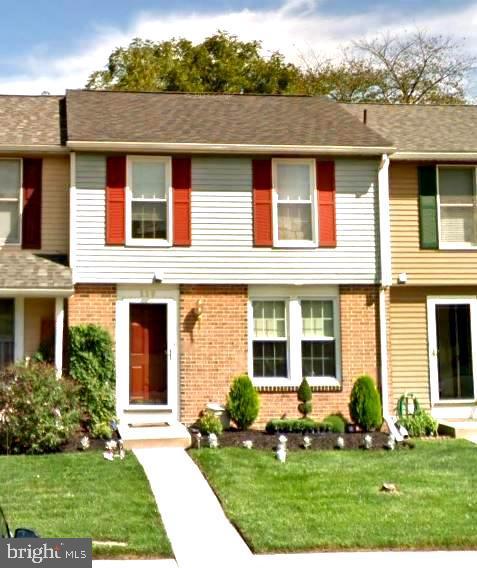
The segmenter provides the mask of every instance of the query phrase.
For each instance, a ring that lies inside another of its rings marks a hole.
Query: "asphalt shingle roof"
[[[16,146],[43,145],[61,145],[63,141],[64,115],[63,107],[64,103],[64,96],[34,96],[0,95],[0,145]]]
[[[367,111],[367,125],[382,136],[392,141],[397,148],[397,152],[477,152],[477,106],[465,105],[412,105],[400,104],[396,105],[384,104],[343,104],[339,105],[362,122],[364,109]]]
[[[73,289],[71,270],[67,265],[67,259],[63,256],[52,256],[36,254],[25,251],[20,251],[10,252],[2,251],[0,258],[0,288],[7,289]]]
[[[68,140],[77,141],[136,142],[271,145],[389,147],[389,142],[335,103],[323,97],[246,95],[155,93],[142,93],[73,90],[67,92],[68,130]]]

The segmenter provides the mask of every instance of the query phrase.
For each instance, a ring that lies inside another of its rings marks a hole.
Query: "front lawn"
[[[12,528],[21,527],[33,528],[41,537],[89,537],[99,541],[128,543],[126,547],[112,546],[93,546],[94,557],[172,557],[172,552],[144,472],[132,453],[128,453],[124,461],[116,460],[112,463],[103,459],[101,452],[93,451],[82,453],[62,453],[39,456],[0,456],[0,502]]]
[[[390,452],[342,451],[298,451],[289,453],[287,463],[279,464],[272,451],[251,450],[232,448],[192,450],[191,454],[206,475],[221,500],[226,512],[255,552],[356,549],[477,549],[477,447],[466,441],[417,441],[415,449]],[[397,484],[399,494],[390,494],[379,491],[384,481]]]

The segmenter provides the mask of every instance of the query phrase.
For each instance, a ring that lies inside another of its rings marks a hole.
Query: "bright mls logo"
[[[40,566],[44,568],[54,567],[59,568],[65,567],[92,568],[92,539],[45,539],[39,538],[37,539],[0,539],[0,566],[7,568],[32,568],[32,566]]]

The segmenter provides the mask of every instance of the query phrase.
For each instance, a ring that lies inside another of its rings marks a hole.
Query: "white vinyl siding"
[[[161,271],[164,283],[233,283],[322,284],[377,283],[376,213],[378,208],[375,201],[378,160],[336,159],[336,173],[337,247],[332,249],[309,248],[278,249],[253,247],[252,173],[251,158],[193,157],[192,162],[192,247],[148,248],[136,246],[105,247],[105,170],[97,156],[77,154],[76,198],[77,204],[76,226],[77,254],[75,272],[76,282],[151,283],[154,272]]]

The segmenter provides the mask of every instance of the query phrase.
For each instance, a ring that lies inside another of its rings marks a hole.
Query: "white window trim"
[[[439,175],[440,169],[450,169],[454,168],[467,169],[472,169],[474,174],[473,176],[474,184],[474,199],[477,199],[477,169],[475,166],[462,164],[452,164],[448,165],[436,165],[436,184],[437,188],[436,197],[437,204],[438,245],[440,250],[477,250],[477,243],[473,245],[466,243],[451,243],[443,241],[441,237],[441,211],[440,194]],[[459,206],[459,204],[455,204],[455,206]]]
[[[145,156],[127,155],[127,165],[126,186],[125,190],[126,196],[126,209],[125,213],[126,233],[126,245],[132,246],[151,247],[168,247],[172,246],[173,219],[172,194],[172,162],[171,157],[163,156]],[[166,207],[167,215],[166,239],[144,239],[132,237],[132,189],[131,185],[132,179],[132,166],[134,162],[161,162],[165,164]]]
[[[11,161],[14,160],[20,162],[20,182],[18,202],[18,237],[17,241],[12,242],[12,241],[9,242],[5,239],[0,238],[0,246],[4,246],[8,247],[10,246],[17,247],[21,245],[22,239],[22,222],[23,200],[23,158],[18,158],[2,157],[0,160],[7,160]],[[6,202],[13,202],[17,200],[5,198],[0,200]]]
[[[272,160],[272,212],[273,234],[273,246],[279,248],[316,248],[318,245],[318,204],[316,186],[316,163],[314,159],[277,158]],[[308,165],[310,168],[310,189],[312,212],[312,240],[280,240],[278,237],[278,209],[277,176],[277,166],[282,163],[285,164]]]
[[[307,290],[302,294],[296,294],[283,295],[281,290],[276,288],[277,292],[274,294],[269,290],[258,291],[252,290],[248,300],[248,364],[249,374],[255,387],[275,387],[279,388],[292,387],[298,387],[302,380],[302,366],[301,349],[302,333],[301,300],[328,300],[333,302],[333,307],[335,342],[336,377],[306,377],[311,387],[326,387],[337,388],[341,387],[341,348],[340,325],[340,308],[338,292],[332,293],[328,290],[313,292]],[[273,301],[285,301],[287,324],[287,359],[288,377],[253,377],[253,344],[254,338],[253,301]]]

